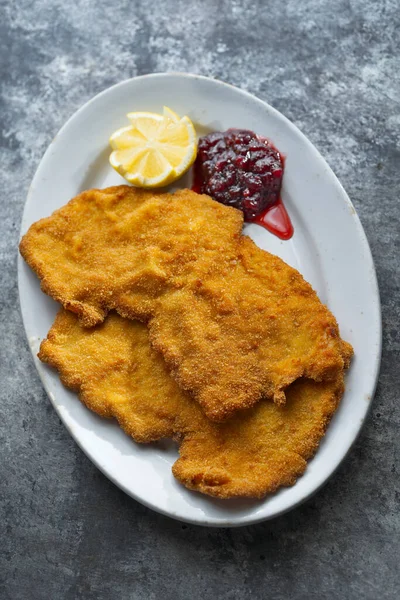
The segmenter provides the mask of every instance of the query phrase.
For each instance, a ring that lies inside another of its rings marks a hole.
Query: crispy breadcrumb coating
[[[21,253],[40,278],[42,289],[69,310],[76,313],[85,327],[101,323],[109,310],[115,309],[123,316],[148,322],[151,343],[162,353],[169,370],[181,387],[199,403],[208,417],[215,421],[223,421],[239,410],[251,407],[263,397],[283,405],[287,386],[298,378],[305,377],[318,381],[338,379],[344,367],[343,345],[335,319],[300,274],[277,257],[259,249],[249,238],[241,235],[243,219],[240,211],[222,205],[205,196],[186,190],[170,194],[156,194],[126,186],[83,192],[51,216],[32,225],[20,244]]]
[[[80,398],[91,410],[104,417],[115,417],[125,432],[138,442],[144,443],[170,436],[179,442],[180,457],[173,466],[173,474],[186,487],[215,497],[226,498],[239,496],[260,498],[282,486],[293,485],[306,468],[307,461],[314,454],[344,391],[343,370],[329,381],[318,382],[301,378],[286,389],[286,405],[278,405],[264,399],[250,410],[242,411],[222,424],[211,422],[189,395],[181,390],[169,374],[161,355],[151,348],[147,328],[137,321],[125,319],[111,312],[102,325],[90,329],[84,328],[73,313],[61,310],[39,352],[40,359],[58,369],[62,382],[79,393]],[[352,352],[351,347],[344,343],[342,349],[344,363],[348,365]]]

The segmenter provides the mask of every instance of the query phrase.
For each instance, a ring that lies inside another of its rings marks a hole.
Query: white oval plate
[[[121,184],[125,181],[108,165],[108,138],[113,131],[127,123],[126,113],[140,110],[160,112],[164,103],[180,115],[188,114],[200,131],[224,130],[230,127],[247,128],[269,138],[286,156],[282,197],[293,221],[295,233],[290,241],[283,242],[257,225],[246,225],[246,231],[259,246],[278,255],[301,272],[333,312],[339,323],[342,336],[354,345],[355,355],[347,380],[346,393],[317,453],[304,474],[293,487],[282,490],[261,501],[219,501],[187,490],[174,480],[170,469],[177,456],[177,448],[171,443],[163,442],[147,446],[135,444],[115,423],[101,419],[84,407],[73,393],[62,387],[56,372],[39,362],[36,355],[40,341],[46,336],[59,306],[40,291],[38,279],[20,258],[18,263],[20,301],[25,328],[39,374],[56,411],[80,447],[101,471],[123,490],[137,500],[159,512],[190,523],[218,526],[235,526],[253,523],[274,517],[298,505],[318,489],[334,471],[350,449],[366,417],[375,389],[381,355],[381,321],[379,295],[374,267],[368,243],[354,207],[330,168],[314,147],[294,125],[270,106],[243,91],[218,81],[188,74],[156,74],[131,79],[114,86],[95,97],[74,114],[51,143],[42,160],[31,185],[24,211],[21,230],[22,235],[34,221],[48,215],[85,189]]]

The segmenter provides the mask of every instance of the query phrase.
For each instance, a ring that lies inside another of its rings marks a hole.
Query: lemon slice
[[[127,115],[131,125],[122,128],[113,133],[109,141],[113,151],[110,156],[110,165],[129,182],[138,187],[149,188],[161,187],[173,182],[184,174],[194,162],[197,152],[197,141],[195,129],[190,119],[186,116],[181,118],[168,108],[164,107],[162,115],[148,112],[132,112]]]

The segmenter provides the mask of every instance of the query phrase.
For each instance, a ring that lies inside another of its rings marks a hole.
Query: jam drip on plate
[[[281,154],[268,140],[257,135],[252,131],[237,129],[230,129],[225,132],[214,132],[199,139],[197,158],[194,167],[194,191],[207,194],[223,204],[243,210],[245,221],[257,223],[282,239],[287,240],[293,235],[293,228],[288,214],[281,200],[280,195],[284,166],[284,160]]]
[[[293,235],[294,229],[289,216],[283,203],[280,197],[273,205],[268,206],[266,210],[253,219],[251,222],[255,223],[263,227],[281,239],[286,240],[290,239]]]

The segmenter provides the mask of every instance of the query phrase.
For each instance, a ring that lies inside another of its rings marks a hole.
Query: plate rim
[[[27,326],[27,317],[23,305],[24,301],[21,291],[25,263],[18,251],[18,288],[19,304],[27,342],[42,384],[52,405],[63,424],[78,446],[95,466],[115,485],[133,499],[145,506],[159,513],[179,521],[197,525],[221,528],[245,526],[276,518],[294,509],[305,502],[320,490],[336,472],[358,439],[370,412],[379,378],[382,350],[382,317],[380,295],[375,265],[368,240],[358,214],[345,189],[322,154],[297,126],[284,115],[268,103],[247,91],[217,78],[192,73],[174,72],[150,73],[122,80],[98,93],[73,112],[58,131],[42,156],[29,186],[22,214],[19,240],[26,231],[26,212],[37,181],[39,180],[54,141],[68,126],[75,118],[101,98],[134,81],[146,79],[160,79],[174,77],[201,80],[229,88],[267,109],[276,117],[285,121],[286,125],[296,133],[324,165],[329,175],[339,187],[343,199],[352,211],[359,242],[362,246],[370,275],[369,284],[373,288],[376,323],[376,353],[372,378],[373,382],[370,392],[371,400],[368,404],[356,433],[351,441],[330,464],[329,473],[310,491],[286,508],[277,510],[271,515],[251,515],[240,516],[238,521],[233,517],[227,517],[223,522],[217,518],[198,518],[182,517],[162,508],[142,497],[138,497],[134,492],[116,478],[113,472],[104,467],[81,441],[79,437],[66,421],[61,409],[57,404],[47,382],[45,365],[39,364],[35,350],[30,342]]]

